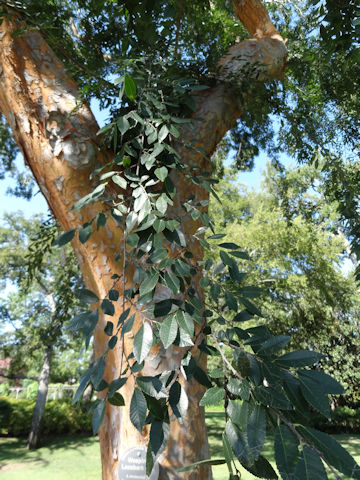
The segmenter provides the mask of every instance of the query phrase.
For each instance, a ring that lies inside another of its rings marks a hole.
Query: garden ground
[[[35,451],[27,451],[26,446],[26,439],[0,438],[0,480],[7,480],[64,480],[99,480],[101,476],[100,457],[97,437],[88,437],[75,436],[71,437],[49,438],[44,447]],[[209,435],[213,457],[221,457],[221,435],[225,416],[219,412],[207,412]],[[360,435],[337,435],[336,437],[349,452],[360,462]],[[228,480],[227,466],[221,465],[214,468],[214,480]],[[274,466],[274,457],[270,442],[264,445],[264,454]],[[250,473],[242,472],[241,480],[251,480],[255,478]]]

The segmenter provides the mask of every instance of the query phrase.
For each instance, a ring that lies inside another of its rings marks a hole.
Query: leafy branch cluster
[[[180,204],[176,186],[180,181],[216,196],[210,172],[203,172],[184,162],[179,151],[197,149],[193,146],[180,143],[180,130],[194,127],[194,120],[187,119],[197,108],[190,93],[207,87],[187,79],[162,77],[146,67],[146,62],[128,62],[118,81],[121,104],[118,117],[99,132],[114,150],[114,160],[94,171],[91,177],[99,179],[96,188],[72,207],[77,211],[91,202],[102,200],[106,208],[95,217],[87,221],[78,232],[80,242],[85,244],[95,229],[104,228],[110,214],[123,232],[123,244],[117,255],[123,273],[113,275],[113,285],[104,300],[88,289],[78,291],[79,300],[98,307],[75,316],[69,326],[70,330],[81,331],[88,346],[101,312],[109,318],[103,331],[109,337],[107,349],[83,375],[73,401],[78,402],[90,381],[102,396],[93,405],[93,431],[97,432],[104,418],[106,402],[121,407],[126,403],[120,392],[130,375],[134,377],[135,385],[130,404],[130,419],[140,434],[146,425],[151,426],[147,456],[147,475],[166,447],[169,436],[171,415],[183,422],[188,406],[186,383],[195,380],[206,388],[200,406],[224,404],[227,422],[223,437],[224,459],[203,461],[184,467],[183,471],[205,464],[227,463],[230,479],[240,478],[239,464],[260,478],[277,478],[276,472],[261,453],[268,427],[275,428],[275,456],[281,478],[328,478],[323,463],[340,479],[338,472],[360,479],[360,469],[350,455],[333,438],[306,426],[306,420],[313,409],[330,418],[328,395],[344,393],[341,385],[325,373],[310,368],[323,357],[318,353],[302,350],[281,355],[281,351],[290,341],[290,336],[273,336],[264,324],[246,329],[246,321],[263,315],[252,301],[263,292],[259,288],[245,284],[246,274],[240,270],[238,260],[250,259],[234,242],[216,243],[225,236],[215,232],[207,211],[208,201],[191,194]],[[177,352],[178,365],[155,376],[146,375],[146,360],[155,345]],[[118,377],[109,383],[104,378],[107,353],[121,341],[124,356]],[[198,259],[193,246],[195,242],[200,242],[200,249],[220,249],[220,261]],[[219,357],[219,367],[206,373],[204,358],[209,355]],[[73,229],[62,234],[55,242],[61,246],[72,240],[77,232]],[[124,352],[124,336],[134,330],[131,353]],[[185,222],[192,222],[193,234],[184,228]],[[305,424],[297,425],[290,420],[295,416]],[[232,351],[231,361],[224,352],[224,348]],[[207,292],[206,299],[198,285]]]

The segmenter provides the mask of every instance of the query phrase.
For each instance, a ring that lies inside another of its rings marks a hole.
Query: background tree
[[[270,114],[276,112],[286,121],[284,142],[289,151],[302,139],[298,158],[308,158],[317,144],[324,146],[330,141],[328,124],[321,121],[328,113],[325,97],[304,91],[300,56],[296,51],[287,90],[274,80],[282,77],[286,58],[285,42],[272,23],[265,8],[257,0],[218,2],[123,2],[116,6],[113,2],[70,3],[38,2],[6,4],[1,34],[3,84],[0,90],[0,108],[8,123],[57,219],[66,233],[57,240],[60,245],[72,240],[87,284],[92,292],[82,291],[82,299],[101,306],[75,319],[71,326],[83,329],[88,342],[94,327],[96,364],[83,376],[81,389],[91,380],[101,392],[94,416],[95,432],[105,416],[104,426],[100,431],[104,479],[117,476],[118,458],[124,446],[147,443],[145,420],[151,422],[149,462],[163,449],[158,440],[168,435],[169,418],[162,408],[160,382],[167,389],[166,371],[183,379],[184,390],[178,382],[175,388],[189,398],[184,428],[172,421],[172,433],[162,466],[164,477],[175,476],[177,467],[208,454],[202,411],[198,409],[198,402],[209,382],[202,367],[202,335],[208,335],[207,309],[202,308],[198,269],[203,247],[209,243],[201,237],[202,227],[212,227],[206,213],[207,193],[213,189],[207,161],[228,129],[236,125],[236,133],[242,133],[244,125],[236,122],[244,110],[245,144],[259,144],[267,138],[272,129]],[[287,338],[271,339],[265,327],[244,333],[253,346],[255,362],[275,362],[276,352],[286,344]],[[239,447],[242,437],[232,419],[228,424],[226,437],[240,462],[253,471],[268,464],[244,441],[251,454],[242,457]],[[84,99],[97,98],[111,110],[110,123],[101,131],[104,141],[100,146],[96,123],[87,107],[79,102],[81,92]],[[281,376],[266,374],[267,385],[274,380],[276,385],[265,391],[253,375],[256,416],[264,424],[264,406],[269,405],[268,393],[282,391]],[[316,10],[316,25],[323,21],[323,12],[310,2],[305,11],[307,33],[302,38],[301,51],[318,52],[311,41],[314,22],[310,20]],[[186,306],[201,327],[196,327],[195,346],[187,340],[185,327],[174,325],[175,310],[184,313]],[[286,34],[305,24],[304,18],[286,5],[279,12],[279,23]],[[327,415],[326,393],[340,393],[339,384],[326,380],[316,405]],[[239,302],[226,290],[214,303],[213,308],[237,310]],[[124,336],[126,313],[129,304],[137,313],[134,331]],[[316,451],[304,448],[294,460],[300,472]],[[230,267],[229,274],[239,277],[237,264],[223,251],[224,269]],[[153,391],[135,372],[147,357],[142,373],[159,387]],[[242,349],[234,342],[235,327],[231,326],[227,334],[231,348],[240,356]],[[206,462],[200,474],[186,473],[187,478],[211,478]],[[343,470],[343,465],[322,452],[322,460]],[[242,381],[224,359],[224,374],[229,368],[232,381]],[[161,338],[158,348],[149,353],[154,333]],[[297,389],[309,385],[309,379],[294,379]],[[357,466],[347,463],[346,471],[358,476]],[[302,442],[309,433],[292,428]],[[255,309],[243,295],[241,303],[254,313]],[[123,413],[111,405],[123,401],[126,405]],[[173,391],[171,403],[177,405],[182,397]],[[333,98],[336,113],[341,112],[342,103]],[[121,317],[118,325],[103,315]],[[114,390],[125,381],[123,396]],[[307,110],[317,113],[307,122],[305,114]],[[229,397],[226,376],[222,393]],[[298,109],[295,116],[288,111],[294,104]],[[49,47],[53,46],[69,72]],[[192,353],[188,366],[184,362],[190,349]],[[286,422],[284,415],[276,411],[279,421]],[[123,377],[125,361],[129,377]],[[277,343],[277,348],[269,347],[268,341]],[[127,419],[129,404],[132,422]],[[163,324],[158,319],[169,314]],[[190,127],[188,118],[197,119]],[[279,401],[285,410],[289,403]],[[119,253],[124,262],[119,267]],[[153,300],[153,312],[148,311]]]
[[[258,302],[266,316],[266,325],[277,335],[285,332],[292,337],[291,348],[310,348],[324,353],[326,357],[322,363],[323,369],[343,384],[347,391],[347,396],[341,400],[355,406],[359,400],[357,387],[359,380],[357,373],[359,346],[357,335],[359,328],[359,300],[357,286],[351,269],[347,274],[343,273],[344,258],[351,264],[348,254],[348,241],[340,229],[341,223],[337,202],[330,202],[326,195],[321,169],[307,166],[284,169],[274,164],[268,164],[261,186],[261,191],[250,191],[228,175],[219,185],[218,193],[222,203],[211,202],[211,214],[218,231],[223,231],[247,252],[252,260],[250,264],[244,261],[250,283],[261,287],[265,290]]]
[[[66,324],[78,307],[78,301],[74,294],[74,289],[78,288],[81,284],[78,268],[70,251],[66,251],[65,247],[60,251],[53,251],[51,245],[57,233],[57,228],[53,220],[43,221],[39,218],[25,219],[19,214],[5,217],[7,225],[1,228],[1,260],[2,282],[10,288],[16,286],[16,291],[10,291],[6,297],[1,299],[0,307],[5,332],[2,336],[1,349],[5,355],[13,357],[8,377],[16,377],[19,372],[25,372],[27,376],[38,377],[38,392],[28,444],[29,448],[35,448],[39,445],[41,421],[44,410],[51,374],[52,364],[55,356],[55,366],[58,378],[69,372],[70,365],[64,366],[64,360],[59,360],[65,351],[71,349],[81,350],[81,338],[66,333]],[[69,375],[72,379],[76,373],[76,369]],[[77,365],[78,372],[81,365]]]

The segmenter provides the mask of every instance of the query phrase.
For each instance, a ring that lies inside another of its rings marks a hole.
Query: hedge
[[[51,400],[47,402],[42,422],[41,432],[45,435],[50,435],[84,433],[91,433],[92,429],[91,424],[91,417],[84,406],[72,406],[71,400],[65,399],[59,400]],[[27,436],[29,433],[35,401],[26,399],[15,399],[7,397],[0,397],[0,434],[7,435],[16,437]]]

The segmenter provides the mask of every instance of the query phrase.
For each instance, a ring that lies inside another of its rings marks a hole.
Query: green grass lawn
[[[0,438],[0,480],[100,480],[101,476],[100,457],[97,437],[63,437],[46,440],[46,446],[31,452],[26,449],[26,440]],[[219,412],[208,412],[207,417],[211,449],[213,457],[221,457],[221,438],[224,422],[224,416]],[[337,435],[336,437],[342,444],[356,459],[360,464],[360,435]],[[213,468],[214,480],[229,480],[226,466],[220,465]],[[275,467],[272,447],[270,443],[266,443],[263,452]],[[251,480],[255,478],[249,473],[242,470],[242,480]]]

